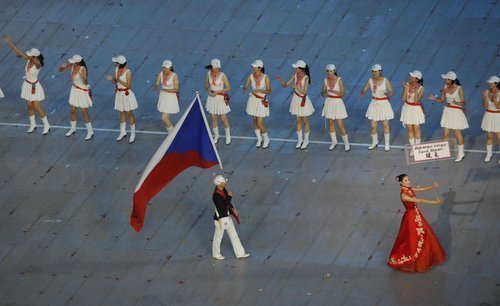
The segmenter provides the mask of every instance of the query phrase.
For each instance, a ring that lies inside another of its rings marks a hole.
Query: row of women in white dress
[[[469,127],[465,113],[465,101],[462,88],[456,74],[451,71],[441,76],[446,82],[440,97],[429,95],[428,98],[437,102],[446,102],[441,121],[445,138],[449,138],[450,130],[454,131],[458,144],[457,162],[464,158],[463,139],[461,131]],[[270,79],[265,73],[264,63],[259,59],[252,63],[253,71],[248,77],[243,89],[245,93],[251,86],[245,112],[253,117],[255,134],[257,139],[256,147],[268,148],[270,141],[263,119],[269,116],[269,102],[267,97],[271,92]],[[290,105],[290,113],[297,118],[297,148],[304,149],[308,147],[311,129],[308,118],[316,110],[307,94],[310,82],[309,68],[304,61],[300,60],[292,65],[294,72],[287,83],[280,77],[276,77],[284,87],[291,87],[294,91]],[[385,147],[386,152],[390,149],[390,138],[388,120],[395,118],[389,99],[393,94],[390,82],[382,76],[382,67],[377,64],[372,66],[372,77],[366,83],[361,95],[370,90],[373,95],[366,114],[372,125],[372,142],[368,149],[373,149],[378,146],[377,126],[380,121],[384,129]],[[225,129],[226,145],[231,143],[229,120],[226,115],[230,112],[228,92],[231,90],[228,78],[221,70],[221,63],[219,59],[213,59],[207,67],[205,86],[208,94],[206,109],[212,116],[213,137],[216,142],[219,140],[218,117],[221,117]],[[44,125],[43,135],[49,132],[50,126],[40,103],[45,97],[43,88],[38,80],[38,75],[43,64],[43,55],[35,48],[23,53],[14,45],[7,35],[4,39],[14,51],[27,60],[21,97],[27,101],[30,124],[29,133],[33,132],[36,127],[34,116],[37,110]],[[343,122],[347,115],[343,99],[345,92],[342,78],[337,75],[336,67],[330,63],[326,68],[326,77],[323,82],[322,94],[325,98],[322,114],[329,122],[329,131],[332,142],[329,149],[333,150],[337,143],[335,121],[339,127],[346,152],[350,149],[349,140]],[[72,136],[76,131],[76,112],[80,107],[87,131],[86,140],[92,139],[93,131],[87,109],[92,106],[92,98],[90,86],[87,81],[87,67],[81,55],[75,55],[59,67],[60,72],[70,70],[72,83],[69,99],[71,107],[71,126],[66,136]],[[139,106],[131,87],[132,72],[127,67],[127,59],[122,55],[111,58],[116,65],[114,74],[105,77],[115,84],[115,108],[120,114],[120,133],[116,141],[121,140],[127,136],[126,119],[130,122],[130,143],[135,141],[135,119],[132,112]],[[416,70],[409,73],[409,82],[403,82],[404,90],[402,98],[404,102],[400,120],[408,129],[409,143],[413,145],[421,143],[420,125],[425,123],[425,118],[422,101],[424,92],[422,72]],[[170,60],[165,60],[155,82],[155,90],[161,88],[157,107],[169,132],[174,128],[169,116],[179,112],[179,82]],[[483,104],[486,110],[481,126],[487,133],[487,150],[486,163],[492,158],[492,143],[495,135],[500,141],[500,109],[498,92],[499,78],[495,76],[488,80],[490,88],[483,93]],[[0,98],[4,94],[0,90]]]

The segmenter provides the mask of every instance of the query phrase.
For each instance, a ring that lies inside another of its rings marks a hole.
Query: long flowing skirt
[[[434,232],[420,211],[416,206],[406,211],[403,217],[400,228],[389,258],[388,265],[393,268],[402,270],[408,272],[424,272],[428,270],[433,266],[438,265],[444,262],[446,258],[445,253]]]

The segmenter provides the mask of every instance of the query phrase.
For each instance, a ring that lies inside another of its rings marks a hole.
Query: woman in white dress
[[[428,99],[437,102],[441,102],[446,101],[447,103],[444,108],[440,124],[444,130],[444,139],[449,139],[450,134],[450,130],[453,130],[457,140],[458,146],[458,153],[455,162],[460,162],[465,157],[464,148],[464,142],[462,134],[462,130],[469,127],[465,113],[465,106],[466,102],[464,98],[464,93],[460,83],[455,72],[450,71],[440,76],[445,80],[445,85],[442,90],[440,98],[437,98],[433,95],[428,95]]]
[[[90,118],[88,114],[88,110],[92,105],[92,100],[90,88],[88,81],[88,72],[86,64],[83,58],[79,55],[74,54],[67,62],[62,64],[59,68],[59,72],[71,70],[72,85],[69,98],[69,103],[71,107],[71,115],[70,130],[65,134],[68,138],[76,132],[77,116],[77,109],[80,108],[87,131],[85,139],[87,141],[93,138],[93,131]]]
[[[425,90],[423,86],[423,76],[421,72],[417,70],[415,70],[409,73],[410,77],[408,82],[403,81],[404,90],[402,95],[402,99],[404,103],[402,108],[400,120],[408,130],[409,142],[411,146],[420,144],[421,140],[421,136],[420,125],[425,123],[425,116],[423,110],[423,105],[421,101]],[[413,151],[410,151],[410,156],[413,156]]]
[[[179,106],[179,84],[177,75],[174,71],[173,64],[171,60],[165,60],[162,64],[162,71],[158,74],[154,88],[155,91],[161,86],[157,107],[158,111],[162,114],[162,120],[164,123],[168,132],[171,132],[173,129],[173,125],[170,119],[170,114],[175,114],[180,111]]]
[[[322,116],[329,120],[329,132],[331,139],[331,144],[328,150],[333,150],[337,144],[337,138],[334,123],[336,119],[345,148],[345,152],[350,150],[350,146],[347,133],[342,120],[348,117],[344,103],[342,98],[346,95],[342,78],[337,75],[335,64],[328,64],[326,67],[326,77],[324,80],[322,90],[322,96],[326,97],[322,112]]]
[[[4,95],[2,90],[0,87],[0,98],[4,98]]]
[[[120,133],[116,140],[119,141],[126,137],[126,118],[129,118],[131,136],[130,134],[129,143],[133,143],[135,140],[135,119],[132,111],[139,107],[135,96],[131,89],[132,73],[127,67],[127,61],[123,54],[112,58],[112,61],[115,62],[116,66],[114,75],[107,75],[106,78],[114,84],[116,85],[115,90],[116,93],[115,98],[115,110],[120,111]]]
[[[205,88],[208,93],[208,96],[206,104],[206,109],[211,115],[213,132],[214,134],[214,142],[217,143],[219,138],[218,120],[218,116],[220,116],[225,129],[226,144],[229,145],[231,142],[229,121],[226,115],[231,111],[229,105],[229,97],[227,93],[230,91],[230,84],[227,77],[221,70],[221,63],[219,59],[215,58],[211,60],[211,64],[205,67],[205,68],[209,70],[206,75]]]
[[[484,162],[488,162],[491,160],[493,153],[493,139],[495,134],[497,139],[500,144],[500,78],[497,76],[491,76],[488,80],[488,90],[483,91],[483,104],[485,111],[482,121],[481,126],[482,129],[487,132],[486,148],[487,152]]]
[[[268,134],[267,129],[264,124],[263,119],[269,116],[269,103],[267,97],[271,92],[270,78],[265,73],[265,68],[262,60],[255,60],[252,64],[253,72],[249,75],[243,88],[243,93],[246,93],[248,86],[251,85],[252,90],[250,91],[245,113],[253,117],[254,131],[257,138],[256,147],[261,147],[265,149],[269,147],[270,140]]]
[[[290,106],[290,113],[296,117],[297,130],[298,140],[296,146],[297,149],[305,149],[308,147],[311,128],[308,118],[315,110],[311,101],[307,94],[308,89],[311,82],[309,68],[303,60],[299,60],[291,66],[294,68],[294,73],[286,83],[280,76],[276,77],[276,78],[284,88],[289,87],[293,88],[294,92]],[[304,138],[302,135],[302,125],[304,125]]]
[[[40,83],[38,77],[40,71],[44,64],[44,57],[38,49],[33,48],[25,52],[22,51],[13,43],[8,35],[4,35],[3,38],[14,51],[14,52],[27,61],[25,68],[25,75],[21,91],[21,96],[27,103],[30,126],[27,132],[31,133],[36,129],[35,112],[36,111],[43,123],[43,129],[42,134],[45,135],[50,132],[50,126],[46,114],[41,105],[40,102],[45,99],[45,96],[43,88]]]
[[[361,92],[361,96],[364,96],[368,89],[371,89],[372,94],[372,98],[365,116],[371,121],[371,134],[372,142],[368,149],[371,150],[377,147],[378,143],[378,136],[377,134],[378,122],[381,121],[383,127],[385,144],[384,149],[386,152],[390,150],[390,137],[389,120],[394,119],[394,114],[389,99],[389,97],[393,95],[393,91],[390,83],[388,79],[382,76],[382,67],[378,64],[372,65],[372,78],[369,79]]]

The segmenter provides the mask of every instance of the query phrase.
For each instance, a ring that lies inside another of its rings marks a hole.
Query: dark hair
[[[299,70],[304,71],[305,75],[309,76],[308,77],[308,81],[310,85],[311,81],[311,79],[309,70],[309,66],[308,68],[307,64],[305,68],[300,68],[300,67],[297,69],[301,69]]]
[[[261,67],[261,72],[264,73],[265,73],[265,67]]]
[[[459,80],[458,79],[458,78],[454,80],[450,80],[452,85],[455,84],[460,86],[461,84]]]
[[[205,69],[211,70],[213,68],[211,64],[210,64],[206,66],[205,65]]]
[[[86,64],[84,60],[82,59],[78,64],[81,66],[85,67],[87,72],[87,78],[88,76],[88,69]]]
[[[120,69],[125,67],[127,64],[127,62],[126,62],[122,64],[119,64],[119,67]]]
[[[398,181],[400,184],[406,176],[407,178],[408,176],[407,174],[401,174],[397,176],[396,175],[396,179],[395,177],[396,181]]]
[[[423,78],[421,79],[417,79],[417,81],[422,87],[424,84],[424,79]]]
[[[43,54],[41,54],[38,56],[37,57],[39,61],[41,66],[43,67],[44,65],[44,58]]]
[[[497,85],[496,84],[497,89],[500,89],[500,83],[496,83]]]

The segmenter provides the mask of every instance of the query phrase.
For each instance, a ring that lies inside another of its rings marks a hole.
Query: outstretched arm
[[[30,58],[26,53],[22,51],[13,43],[8,35],[4,35],[3,38],[6,43],[14,50],[14,52],[27,61],[31,59]]]
[[[414,191],[426,191],[434,189],[438,189],[439,187],[439,186],[438,182],[434,182],[433,185],[425,186],[421,187],[413,188]]]
[[[421,199],[415,197],[411,197],[405,194],[402,194],[401,197],[402,200],[405,201],[423,204],[426,204],[439,205],[442,203],[442,199],[438,197],[437,196],[435,200]]]

